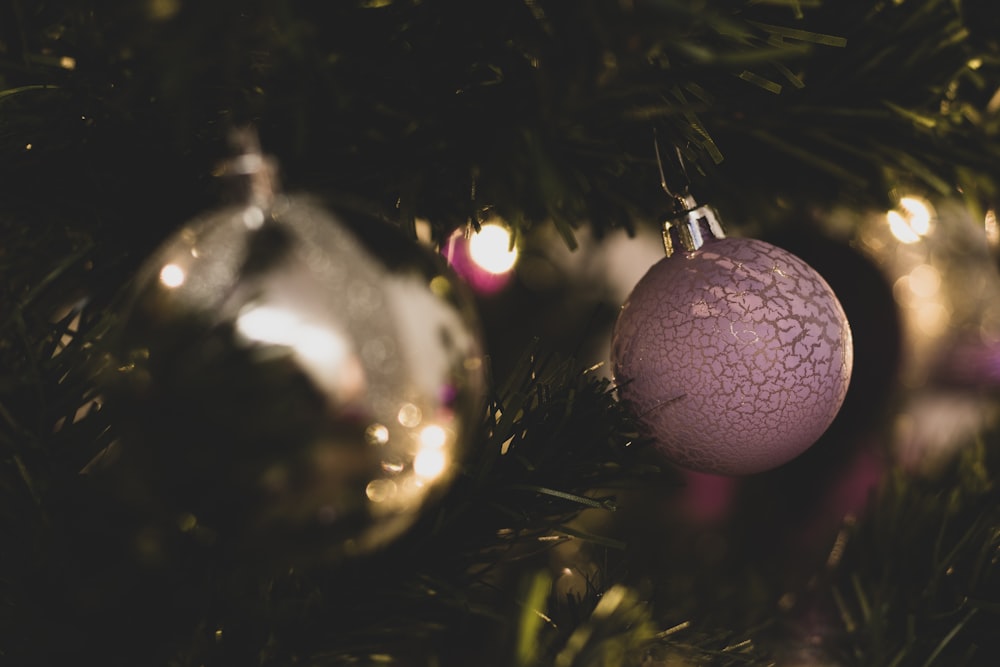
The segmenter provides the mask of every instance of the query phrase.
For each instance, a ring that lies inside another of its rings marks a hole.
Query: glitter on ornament
[[[462,229],[457,230],[451,235],[442,249],[442,253],[457,274],[463,278],[476,292],[486,295],[498,292],[508,285],[513,275],[513,270],[519,258],[519,251],[512,243],[511,231],[501,223],[491,222],[482,225],[479,231],[468,232]]]
[[[713,209],[695,204],[690,198],[678,225],[668,223],[664,240],[669,255],[655,264],[637,284],[620,311],[612,336],[613,370],[622,402],[632,410],[645,434],[667,460],[693,471],[730,475],[752,474],[781,466],[809,448],[829,427],[846,396],[853,360],[853,342],[844,311],[830,287],[815,270],[793,254],[757,239],[719,238],[721,227]]]

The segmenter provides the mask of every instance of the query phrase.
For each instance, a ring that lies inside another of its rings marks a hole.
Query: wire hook
[[[697,204],[691,196],[689,190],[690,180],[682,153],[679,147],[675,147],[678,162],[685,181],[683,194],[679,194],[672,191],[667,184],[664,168],[659,145],[657,127],[653,127],[654,150],[660,177],[660,184],[665,193],[674,200],[675,213],[679,213],[697,207]]]
[[[689,252],[697,250],[709,239],[720,239],[725,237],[724,228],[715,210],[710,206],[700,206],[690,193],[690,181],[683,155],[679,147],[675,147],[679,164],[685,179],[683,194],[672,192],[667,184],[658,141],[657,129],[654,125],[654,149],[659,170],[662,190],[675,201],[673,215],[663,223],[662,236],[666,256],[670,258],[680,247]]]

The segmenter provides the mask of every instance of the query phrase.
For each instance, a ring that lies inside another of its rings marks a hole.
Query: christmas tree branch
[[[101,404],[102,342],[135,269],[170,230],[222,199],[213,171],[232,126],[251,121],[280,160],[290,187],[322,191],[346,206],[405,226],[422,216],[439,237],[494,210],[522,233],[539,224],[555,224],[569,244],[581,224],[597,230],[657,222],[671,203],[660,190],[651,130],[684,155],[696,190],[750,220],[780,215],[779,197],[800,207],[845,200],[859,206],[888,206],[888,192],[901,184],[967,196],[986,206],[995,201],[1000,63],[992,36],[965,13],[973,4],[918,0],[897,3],[793,1],[648,2],[378,1],[326,3],[35,2],[0,2],[0,503],[0,655],[22,665],[63,664],[70,654],[114,664],[454,664],[494,651],[498,664],[609,665],[678,658],[715,664],[764,664],[779,611],[770,606],[735,629],[721,630],[708,600],[668,598],[653,605],[609,565],[579,598],[557,593],[545,558],[555,545],[585,540],[594,550],[620,550],[619,535],[590,532],[572,521],[584,512],[610,512],[627,489],[677,483],[672,471],[647,465],[611,385],[536,347],[494,389],[470,458],[450,494],[404,540],[366,562],[277,573],[221,556],[202,527],[174,519],[146,532],[134,508],[115,503],[80,470],[115,442],[119,426]],[[997,610],[995,465],[968,460],[935,485],[890,480],[869,517],[852,528],[847,552],[816,597],[839,626],[826,647],[851,662],[874,664],[973,664],[988,648]],[[732,572],[748,590],[760,581]],[[750,589],[744,599],[776,598]]]
[[[657,219],[667,207],[658,188],[649,130],[683,151],[700,190],[711,190],[723,208],[748,208],[758,217],[772,216],[775,197],[805,202],[849,200],[880,207],[900,181],[954,193],[973,173],[982,198],[995,196],[990,166],[997,158],[996,111],[990,104],[1000,73],[990,42],[949,1],[925,0],[877,5],[862,0],[834,3],[765,3],[722,0],[706,5],[675,1],[625,3],[595,0],[564,6],[558,2],[491,0],[471,8],[460,2],[345,2],[319,9],[284,1],[250,9],[233,0],[206,7],[165,2],[139,10],[130,2],[83,8],[45,1],[29,13],[8,1],[7,55],[0,65],[0,140],[12,157],[5,179],[22,198],[37,193],[38,159],[100,162],[88,171],[100,200],[135,187],[134,179],[174,175],[145,187],[164,198],[179,178],[206,174],[222,152],[228,128],[251,121],[259,126],[267,150],[277,153],[292,187],[338,192],[405,224],[416,216],[429,220],[439,238],[491,208],[519,228],[554,222],[572,244],[572,229],[585,223],[599,230]],[[133,200],[99,202],[113,225],[125,215]],[[145,233],[161,239],[169,222],[150,220]],[[139,166],[127,174],[113,169],[116,160]],[[205,179],[191,183],[208,200]]]

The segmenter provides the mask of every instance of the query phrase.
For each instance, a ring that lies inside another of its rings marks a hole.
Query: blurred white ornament
[[[169,515],[193,516],[234,549],[292,560],[328,559],[375,550],[403,534],[450,482],[478,420],[485,383],[479,327],[469,296],[436,254],[377,222],[335,215],[314,196],[269,194],[266,185],[254,179],[248,203],[207,213],[181,228],[143,265],[113,346],[115,376],[109,384],[109,409],[116,410],[124,432],[117,460],[105,469],[138,506]]]

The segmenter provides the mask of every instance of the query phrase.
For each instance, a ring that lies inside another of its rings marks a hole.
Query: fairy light
[[[482,225],[478,231],[470,234],[470,228],[454,230],[440,251],[454,270],[473,290],[480,294],[487,295],[496,293],[502,290],[510,283],[514,276],[513,268],[518,260],[519,252],[512,240],[512,233],[506,225],[499,221],[491,221]]]
[[[170,263],[162,267],[159,276],[160,282],[166,287],[172,289],[179,287],[186,281],[186,275],[183,269],[176,264]]]
[[[482,226],[480,232],[474,233],[469,242],[469,252],[472,260],[480,267],[493,274],[502,274],[511,270],[517,262],[519,252],[516,247],[512,247],[510,231],[502,225],[495,223],[489,223]]]
[[[448,459],[446,452],[434,449],[423,449],[418,453],[414,459],[413,465],[414,473],[420,478],[424,480],[432,480],[437,478],[443,474],[447,467]]]
[[[366,442],[372,445],[381,446],[388,443],[390,436],[389,430],[385,425],[378,423],[373,423],[366,428],[365,435]]]
[[[447,467],[449,457],[445,448],[448,442],[448,435],[446,430],[437,424],[429,424],[421,430],[418,439],[419,447],[413,463],[414,473],[419,477],[427,480],[434,479],[443,474]]]
[[[917,197],[908,196],[900,199],[898,208],[887,212],[886,217],[891,233],[896,239],[905,244],[914,244],[929,233],[931,225],[933,210],[929,203]]]
[[[421,447],[429,449],[441,449],[447,442],[447,433],[444,428],[434,423],[423,428],[419,437]]]

